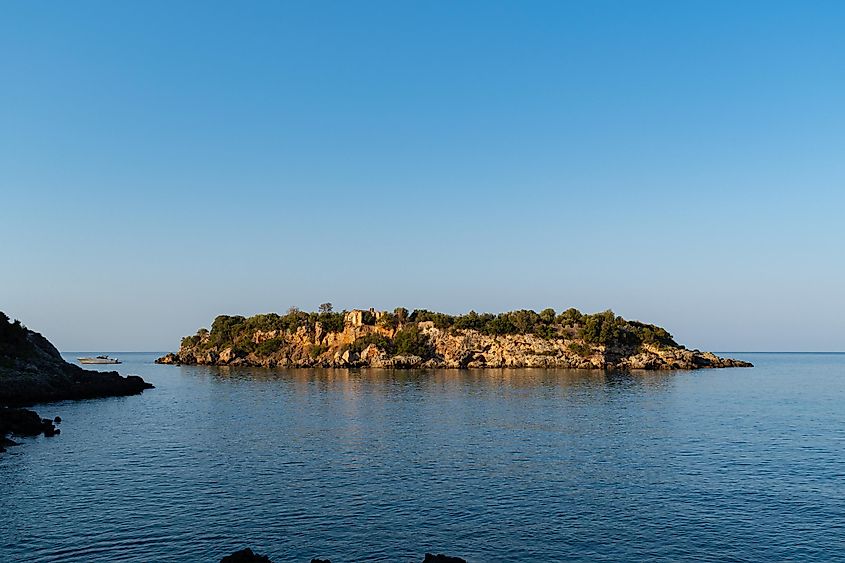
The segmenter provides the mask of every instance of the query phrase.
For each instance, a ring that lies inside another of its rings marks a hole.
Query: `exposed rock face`
[[[0,404],[17,405],[73,399],[82,399],[137,394],[153,386],[137,376],[122,377],[116,372],[102,372],[86,370],[64,361],[55,347],[44,337],[15,323],[9,323],[6,315],[0,313]]]
[[[178,353],[170,353],[156,361],[163,364],[191,364],[239,366],[422,368],[488,368],[519,367],[644,370],[750,367],[751,363],[717,356],[712,353],[686,349],[669,340],[669,344],[617,342],[606,344],[589,343],[572,328],[556,328],[553,334],[486,334],[474,329],[437,328],[433,322],[427,321],[389,326],[364,324],[361,311],[345,313],[343,330],[329,331],[318,323],[311,330],[302,326],[294,331],[254,332],[246,336],[256,345],[252,350],[240,350],[230,345],[214,345],[207,330],[200,339],[184,342]],[[417,347],[421,352],[410,354],[387,350],[405,327],[412,327],[415,338],[424,344]],[[274,348],[262,349],[262,343],[271,340],[279,345]]]

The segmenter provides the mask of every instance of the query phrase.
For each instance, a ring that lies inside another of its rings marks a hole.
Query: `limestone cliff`
[[[201,329],[196,335],[184,338],[179,351],[157,359],[158,363],[277,367],[366,367],[433,368],[530,367],[596,369],[693,369],[715,367],[749,367],[749,363],[679,346],[665,330],[656,326],[623,319],[608,311],[594,315],[583,315],[572,308],[557,316],[551,308],[542,312],[518,311],[496,315],[469,314],[454,316],[419,310],[409,314],[403,308],[391,313],[372,310],[337,313],[305,313],[295,310],[284,316],[269,314],[247,318],[224,316],[216,318],[211,330]]]

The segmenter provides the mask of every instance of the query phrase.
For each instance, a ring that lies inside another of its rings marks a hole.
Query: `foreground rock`
[[[609,311],[586,316],[573,309],[557,315],[550,308],[542,312],[518,311],[496,315],[467,314],[455,317],[421,310],[409,314],[403,308],[391,313],[372,310],[366,311],[307,313],[293,311],[284,316],[269,314],[251,317],[221,316],[215,319],[211,330],[201,329],[196,335],[184,338],[178,353],[169,353],[156,361],[163,364],[192,364],[233,366],[421,368],[516,368],[529,367],[590,369],[651,370],[751,367],[750,363],[686,348],[676,343],[668,332],[658,326],[622,319]]]
[[[153,386],[137,376],[122,377],[116,372],[101,372],[85,370],[64,361],[55,347],[43,336],[25,328],[17,321],[11,323],[6,315],[0,311],[0,451],[4,451],[2,445],[14,445],[6,436],[10,434],[20,436],[53,436],[61,432],[53,425],[62,421],[59,416],[52,420],[40,418],[34,411],[9,407],[45,402],[129,395],[137,394]]]
[[[458,557],[454,557],[441,554],[433,555],[435,554],[426,553],[423,563],[467,563],[466,560]]]
[[[64,361],[56,348],[43,336],[25,328],[18,322],[10,323],[8,317],[0,311],[0,405],[25,405],[35,403],[117,396],[133,395],[154,387],[138,376],[123,377],[116,372],[102,372],[86,370]]]
[[[4,446],[10,446],[17,445],[17,443],[5,437],[11,435],[23,437],[43,435],[50,437],[60,434],[60,430],[56,428],[52,420],[40,417],[37,413],[31,410],[16,408],[0,407],[0,452],[5,451]]]
[[[254,553],[250,548],[246,548],[235,552],[230,555],[223,557],[220,561],[220,563],[272,563],[268,557]]]

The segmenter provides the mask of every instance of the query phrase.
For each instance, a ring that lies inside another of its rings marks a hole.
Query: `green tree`
[[[497,315],[485,323],[484,332],[488,334],[495,335],[513,334],[517,332],[516,328],[508,317],[507,313]]]
[[[431,356],[432,352],[432,348],[428,338],[416,325],[409,325],[399,330],[392,341],[398,354],[405,355],[414,355],[426,358]]]
[[[468,314],[456,316],[452,324],[455,329],[466,330],[473,330],[482,331],[486,321],[482,319],[480,315],[473,310],[471,310]]]
[[[507,313],[507,317],[515,328],[516,333],[521,334],[528,334],[534,332],[534,328],[540,321],[539,315],[534,310],[518,310]]]
[[[322,312],[317,315],[317,320],[320,322],[323,329],[328,332],[342,332],[344,328],[344,321],[345,313],[335,313],[328,311],[330,312]]]
[[[580,336],[587,342],[593,343],[606,344],[612,343],[618,339],[620,335],[620,327],[624,322],[620,317],[616,317],[610,309],[601,313],[590,315],[585,315],[582,319],[583,325],[579,332]]]
[[[274,354],[282,348],[285,342],[283,337],[275,337],[263,341],[257,345],[256,350],[259,355],[266,356]]]
[[[581,321],[583,317],[582,313],[577,309],[573,308],[569,308],[558,316],[556,320],[559,324],[566,325],[573,325]]]
[[[384,312],[379,318],[377,324],[382,327],[387,328],[395,328],[398,324],[398,319],[396,315],[388,312]]]
[[[195,347],[199,342],[199,337],[195,335],[193,336],[187,336],[181,339],[180,348],[189,349]]]
[[[568,346],[569,350],[583,357],[589,357],[592,353],[592,349],[587,345],[581,343],[575,342],[571,342]]]
[[[242,326],[246,319],[242,316],[238,315],[234,316],[224,315],[220,315],[214,319],[211,329],[210,336],[213,345],[222,346],[231,345],[239,334]]]
[[[395,353],[395,348],[394,343],[383,335],[375,333],[371,333],[357,339],[347,348],[354,352],[359,353],[372,344],[385,351],[389,354]]]

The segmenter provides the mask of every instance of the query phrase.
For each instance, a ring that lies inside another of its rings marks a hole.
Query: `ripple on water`
[[[845,560],[845,492],[841,454],[845,436],[845,356],[739,355],[757,364],[756,369],[631,375],[557,370],[516,370],[411,372],[323,370],[284,371],[156,366],[151,355],[124,355],[126,372],[138,373],[158,386],[143,396],[41,406],[41,415],[64,417],[60,438],[29,440],[0,458],[0,561],[211,561],[247,545],[280,561],[307,561],[316,555],[338,561],[415,561],[426,551],[455,553],[473,561],[702,561]]]

